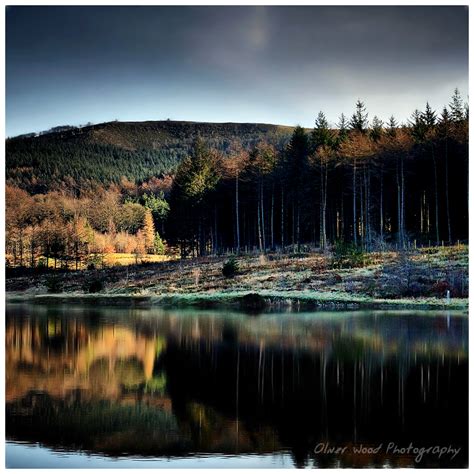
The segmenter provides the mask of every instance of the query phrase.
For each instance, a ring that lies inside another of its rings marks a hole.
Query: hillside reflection
[[[380,455],[315,455],[313,449],[320,441],[340,445],[362,443],[375,445],[382,442],[454,445],[464,448],[454,460],[425,457],[420,466],[465,466],[467,462],[467,317],[437,312],[428,316],[411,312],[391,314],[378,312],[354,313],[275,314],[256,317],[216,312],[106,309],[8,305],[6,323],[6,397],[7,439],[41,442],[56,449],[83,450],[110,455],[145,456],[175,456],[220,453],[228,454],[290,452],[296,466],[414,466],[413,456]]]

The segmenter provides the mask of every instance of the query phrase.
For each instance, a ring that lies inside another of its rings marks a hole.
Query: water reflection
[[[252,455],[266,456],[281,452],[282,466],[290,455],[294,466],[465,466],[467,462],[467,318],[459,314],[399,312],[284,314],[263,315],[258,317],[206,311],[184,311],[109,309],[8,305],[6,323],[6,394],[7,440],[39,442],[56,450],[83,451],[113,456],[185,459],[201,456],[233,455],[237,468]],[[354,453],[353,446],[376,446],[390,441],[402,446],[450,445],[463,448],[455,458],[426,456],[418,463],[412,454],[374,453]],[[349,446],[344,453],[314,453],[315,446],[323,442],[331,446]]]

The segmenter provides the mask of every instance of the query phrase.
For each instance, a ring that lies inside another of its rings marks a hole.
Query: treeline
[[[15,266],[49,265],[51,260],[62,267],[77,268],[107,253],[133,253],[138,257],[147,253],[179,252],[183,257],[230,252],[323,249],[335,244],[344,243],[369,251],[390,246],[401,248],[414,244],[433,245],[449,244],[468,238],[468,109],[456,89],[448,106],[436,113],[427,103],[423,111],[415,110],[407,124],[400,125],[392,116],[387,124],[376,117],[369,123],[364,103],[358,100],[353,116],[347,118],[341,115],[337,128],[330,127],[323,112],[319,113],[312,131],[296,127],[286,141],[277,133],[272,140],[260,140],[252,145],[235,140],[225,144],[225,150],[209,147],[209,141],[196,138],[189,153],[179,162],[173,177],[158,173],[142,181],[135,160],[105,160],[93,154],[87,156],[87,166],[72,159],[67,166],[73,171],[54,188],[27,193],[15,180],[9,180],[6,191],[6,240],[7,262]],[[48,163],[47,177],[53,179],[71,157],[66,152],[55,169],[57,156],[36,162],[33,148],[24,170],[16,168],[18,179],[34,184],[31,165]],[[88,186],[76,186],[73,170],[81,169],[81,179],[88,179]],[[134,180],[127,179],[127,169],[135,176]]]
[[[364,103],[358,100],[353,116],[348,119],[341,114],[337,130],[330,128],[324,114],[320,111],[311,134],[297,126],[287,146],[281,149],[262,142],[249,152],[237,146],[231,160],[226,160],[199,140],[195,144],[193,153],[179,165],[170,194],[170,212],[167,239],[171,243],[179,246],[182,255],[202,255],[228,250],[238,251],[257,249],[262,252],[290,247],[299,251],[304,246],[323,248],[337,242],[349,242],[368,251],[390,244],[402,248],[415,240],[419,243],[439,245],[468,237],[468,109],[456,89],[448,107],[437,114],[427,102],[425,110],[414,112],[408,124],[400,126],[393,116],[386,125],[375,116],[369,125]]]
[[[237,142],[245,149],[249,150],[262,140],[280,147],[286,145],[293,128],[259,124],[219,124],[164,121],[160,122],[140,122],[136,123],[116,122],[88,126],[81,128],[67,126],[54,128],[49,133],[39,136],[21,136],[6,140],[6,181],[33,194],[44,193],[53,190],[70,190],[78,195],[82,191],[92,189],[97,182],[107,187],[111,184],[119,184],[123,176],[138,183],[175,173],[179,163],[191,153],[195,138],[199,136],[205,140],[208,146],[219,151],[224,155],[228,155],[232,143]]]
[[[15,139],[7,141],[7,161],[6,176],[7,182],[26,190],[34,194],[45,193],[51,190],[67,190],[78,195],[85,190],[93,189],[98,182],[106,187],[110,184],[119,184],[124,176],[138,182],[143,182],[154,176],[164,176],[175,171],[181,156],[185,155],[186,151],[168,150],[164,149],[156,150],[141,149],[137,150],[129,150],[106,144],[84,143],[79,145],[74,142],[62,141],[49,136],[27,139]]]
[[[6,185],[6,250],[7,266],[50,267],[72,269],[102,265],[104,256],[111,253],[134,253],[137,264],[145,254],[165,254],[165,246],[160,235],[159,228],[166,218],[169,208],[163,197],[164,190],[170,187],[169,180],[155,180],[154,187],[138,187],[124,179],[119,186],[112,186],[108,189],[98,186],[93,190],[84,193],[78,198],[64,192],[51,192],[44,194],[31,195],[19,188],[10,185]]]

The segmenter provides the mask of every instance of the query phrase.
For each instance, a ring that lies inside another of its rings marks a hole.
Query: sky
[[[358,97],[365,102],[370,118],[376,115],[386,121],[392,113],[400,122],[405,122],[416,108],[423,109],[427,100],[438,112],[449,100],[456,86],[466,99],[468,90],[468,9],[462,6],[382,7],[347,7],[339,6],[271,7],[178,7],[38,7],[14,6],[6,9],[6,136],[48,129],[58,125],[75,125],[108,121],[177,120],[212,122],[257,122],[312,127],[317,113],[322,110],[332,124],[336,123],[340,114],[351,115]]]

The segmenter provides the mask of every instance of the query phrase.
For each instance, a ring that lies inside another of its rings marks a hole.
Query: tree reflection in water
[[[150,456],[176,456],[220,453],[236,455],[290,452],[296,466],[414,466],[413,455],[355,454],[350,448],[343,454],[314,454],[314,447],[323,441],[335,446],[378,445],[382,443],[459,446],[463,448],[455,459],[425,456],[420,466],[463,466],[467,464],[467,318],[457,314],[398,312],[267,314],[256,317],[221,312],[109,309],[92,310],[85,307],[52,308],[44,306],[8,305],[6,327],[6,367],[7,439],[40,442],[58,449],[84,450],[105,455]]]

